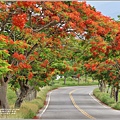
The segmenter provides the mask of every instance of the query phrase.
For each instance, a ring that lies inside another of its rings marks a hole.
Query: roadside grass
[[[15,106],[13,105],[15,102],[17,98],[15,92],[11,89],[8,87],[7,95],[8,99],[8,100],[10,107],[11,107]]]
[[[22,104],[22,105],[19,110],[16,111],[16,114],[12,114],[4,115],[0,114],[0,118],[5,118],[5,119],[7,118],[12,119],[10,118],[26,119],[34,118],[40,109],[44,106],[47,94],[49,91],[55,89],[59,87],[72,86],[94,85],[97,85],[97,81],[92,81],[92,79],[90,78],[85,82],[84,78],[81,78],[80,83],[81,84],[78,84],[78,80],[74,79],[70,77],[69,76],[66,80],[66,84],[64,86],[64,79],[54,80],[52,84],[51,82],[51,85],[43,87],[37,94],[37,98],[31,101],[29,101],[25,100]],[[14,104],[17,98],[15,92],[9,88],[8,89],[7,94],[8,100],[10,107],[11,110],[14,109]]]
[[[47,94],[50,90],[57,88],[53,86],[54,87],[50,86],[46,86],[42,88],[41,89],[37,94],[37,98],[31,101],[29,101],[25,100],[22,104],[22,105],[19,110],[16,110],[16,114],[10,114],[6,115],[4,114],[0,114],[0,118],[6,118],[4,119],[9,118],[14,118],[25,119],[29,119],[35,117],[33,116],[37,116],[36,115],[40,109],[44,106]],[[8,89],[8,94],[7,92],[8,96],[8,99],[11,111],[13,108],[14,110],[14,105],[16,98],[16,96],[14,92],[10,89]]]
[[[82,77],[79,82],[78,84],[78,79],[74,79],[70,77],[69,77],[67,78],[66,79],[66,84],[64,84],[64,78],[60,78],[59,80],[54,80],[52,84],[51,82],[51,85],[63,87],[68,86],[81,86],[94,85],[98,85],[98,83],[95,79],[94,81],[90,78],[92,77],[88,77],[87,81],[85,81],[83,77]]]
[[[109,93],[100,92],[99,88],[95,88],[97,89],[94,89],[93,94],[95,97],[103,103],[109,106],[114,109],[119,110],[120,110],[120,92],[119,95],[119,101],[117,102],[113,99],[115,98],[111,98]]]

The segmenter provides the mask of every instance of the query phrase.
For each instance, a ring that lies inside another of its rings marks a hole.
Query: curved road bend
[[[95,86],[76,86],[74,87],[65,87],[54,90],[50,93],[49,94],[50,98],[49,96],[47,100],[49,103],[49,105],[39,111],[38,115],[37,115],[40,119],[45,120],[68,120],[66,119],[77,120],[93,119],[104,120],[120,120],[120,111],[116,110],[114,110],[100,103],[92,96],[89,94],[97,87]]]

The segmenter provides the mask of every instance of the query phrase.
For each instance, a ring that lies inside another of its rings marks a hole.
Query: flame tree
[[[5,60],[5,66],[6,70],[1,72],[1,85],[0,89],[6,93],[8,81],[14,89],[20,88],[20,92],[16,101],[15,107],[20,107],[26,95],[32,90],[38,90],[40,85],[42,86],[48,83],[51,77],[54,73],[53,63],[57,61],[64,60],[64,55],[66,54],[61,54],[62,49],[69,50],[69,47],[65,47],[65,40],[67,44],[67,39],[70,36],[76,36],[82,39],[82,44],[86,46],[81,55],[84,57],[80,57],[82,62],[85,63],[85,67],[88,69],[92,69],[92,71],[96,70],[101,63],[110,58],[115,59],[110,57],[110,54],[114,53],[117,63],[116,61],[115,67],[117,65],[116,69],[118,69],[118,65],[119,61],[118,62],[119,55],[118,57],[119,43],[119,33],[117,38],[116,35],[119,31],[119,27],[118,23],[96,11],[95,9],[83,2],[26,2],[17,1],[19,2],[0,2],[0,41],[4,42],[5,46],[9,55],[3,59]],[[8,108],[7,98],[5,93],[0,97],[1,106],[3,108]],[[72,54],[77,50],[77,52],[81,53],[81,50],[77,45],[78,49],[74,49]],[[76,59],[73,58],[75,62],[79,56],[77,53]],[[4,50],[4,56],[6,54]],[[90,59],[93,62],[89,62]],[[4,98],[4,101],[1,99]],[[8,64],[10,64],[8,68]]]

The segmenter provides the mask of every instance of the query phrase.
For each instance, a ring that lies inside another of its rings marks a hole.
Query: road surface
[[[92,92],[94,88],[95,90],[96,86],[76,86],[74,87],[64,87],[54,90],[51,92],[49,92],[47,99],[47,105],[42,109],[41,109],[37,115],[41,120],[78,120],[92,119],[105,120],[120,120],[120,111],[111,109],[112,108],[108,107],[107,106],[102,104],[95,99],[96,98],[91,95]]]

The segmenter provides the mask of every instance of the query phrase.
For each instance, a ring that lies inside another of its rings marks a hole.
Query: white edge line
[[[99,103],[99,104],[105,108],[112,108],[108,106],[103,103],[102,103],[97,99],[93,96],[93,92],[92,90],[89,94],[93,99],[94,100]]]
[[[113,109],[110,107],[106,105],[97,99],[93,96],[93,92],[92,90],[89,94],[92,98],[102,106],[105,108],[108,108],[117,112],[120,112],[120,110],[117,110]]]
[[[52,91],[49,93],[48,92],[49,96],[47,104],[41,114],[39,116],[39,112],[37,116],[41,118],[41,117],[47,109],[49,105],[50,101],[50,98]]]

